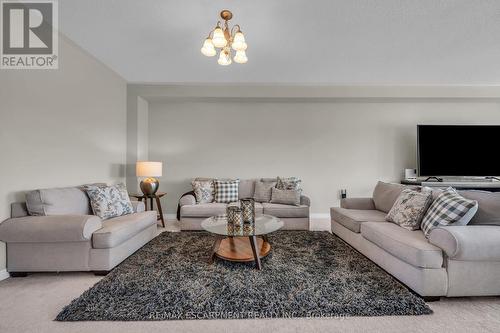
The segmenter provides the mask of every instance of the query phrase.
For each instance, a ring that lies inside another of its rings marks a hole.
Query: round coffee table
[[[236,225],[228,224],[226,215],[221,215],[208,218],[202,221],[201,225],[203,229],[217,236],[211,251],[209,262],[212,263],[216,256],[224,260],[239,262],[244,262],[255,261],[256,268],[261,270],[262,268],[260,259],[270,253],[271,246],[268,240],[267,235],[282,228],[284,224],[281,220],[276,217],[269,215],[260,215],[255,218],[255,223],[251,224],[244,223],[240,226]]]

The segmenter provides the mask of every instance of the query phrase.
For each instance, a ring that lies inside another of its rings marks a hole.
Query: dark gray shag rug
[[[232,263],[218,259],[211,265],[206,261],[214,240],[213,236],[204,232],[162,233],[126,260],[100,281],[68,305],[57,316],[57,321],[100,321],[105,320],[124,321],[205,319],[276,318],[408,315],[431,314],[432,310],[420,299],[383,270],[353,249],[338,237],[327,232],[289,231],[280,231],[268,236],[273,248],[269,256],[263,259],[263,271],[254,270],[253,263]]]

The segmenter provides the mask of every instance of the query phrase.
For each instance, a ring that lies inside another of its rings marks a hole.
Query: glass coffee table
[[[261,270],[262,268],[260,259],[268,255],[271,250],[271,245],[268,240],[267,235],[282,228],[284,224],[279,218],[269,215],[261,215],[255,217],[255,223],[251,224],[244,223],[241,225],[228,224],[226,215],[221,215],[208,218],[202,221],[201,225],[203,229],[217,236],[210,255],[209,262],[213,263],[215,257],[225,260],[239,262],[247,262],[254,261],[257,269]]]

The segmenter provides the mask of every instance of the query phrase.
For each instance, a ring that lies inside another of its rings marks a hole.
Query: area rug
[[[289,231],[280,231],[268,236],[272,246],[271,254],[262,260],[263,271],[256,270],[253,263],[232,263],[218,259],[211,265],[207,261],[214,239],[212,235],[202,232],[162,233],[126,260],[100,281],[63,309],[57,316],[57,321],[138,321],[161,320],[263,318],[313,318],[358,316],[417,315],[433,313],[425,302],[376,265],[352,248],[338,237],[327,232]]]

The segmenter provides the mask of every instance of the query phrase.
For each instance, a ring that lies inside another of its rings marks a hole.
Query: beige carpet
[[[500,332],[500,297],[464,298],[443,299],[429,304],[435,313],[428,316],[404,317],[377,317],[371,318],[361,317],[330,319],[288,319],[187,321],[139,322],[58,322],[52,321],[62,308],[101,278],[90,273],[42,273],[31,275],[25,278],[11,278],[0,282],[0,332],[107,332],[149,332],[265,332],[364,332],[368,331],[383,332]],[[328,228],[328,221],[316,221],[313,227],[317,230]],[[167,230],[172,231],[177,228],[170,222]]]

